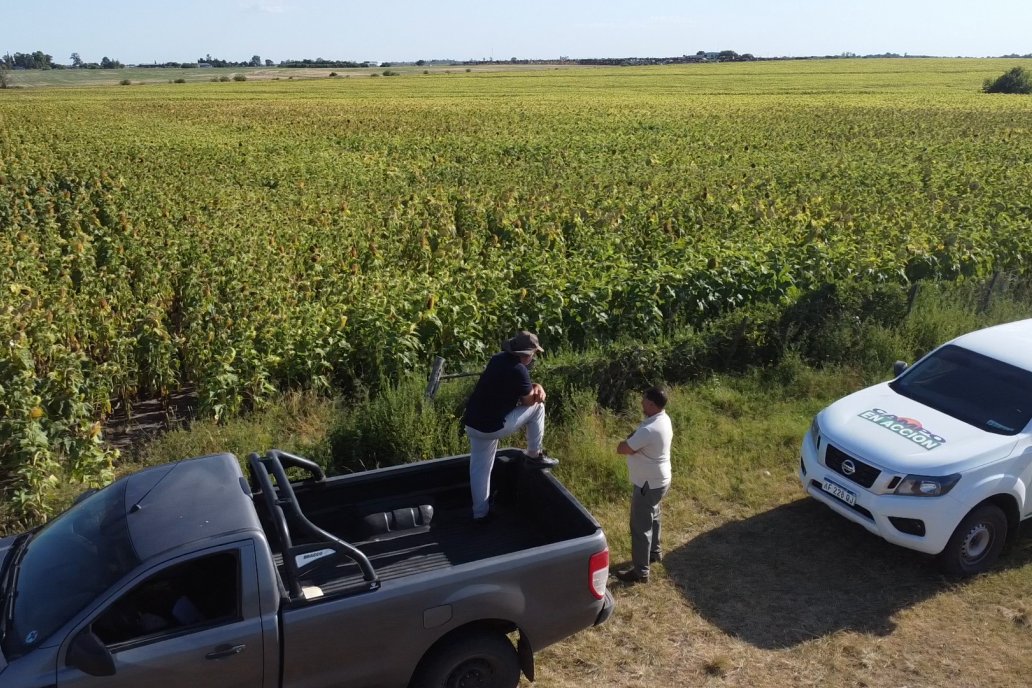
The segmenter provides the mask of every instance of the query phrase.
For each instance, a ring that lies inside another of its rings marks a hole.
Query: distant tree
[[[53,65],[52,62],[52,56],[41,51],[35,51],[32,55],[34,63],[34,68],[41,69],[51,69]]]
[[[265,58],[264,63],[266,67],[273,67],[274,65],[274,61],[270,59],[266,59]]]
[[[80,56],[78,52],[73,52],[70,57],[71,62],[73,68],[79,68],[83,66],[83,61]]]
[[[416,66],[424,66],[426,63],[426,61],[422,59],[416,61]]]
[[[739,59],[739,55],[735,51],[731,50],[723,50],[718,53],[717,60],[722,62],[727,61],[736,61]]]
[[[249,65],[253,67],[257,67],[261,66],[261,59],[259,55],[253,55],[249,63]]]
[[[53,68],[52,56],[46,54],[41,51],[36,51],[30,54],[17,52],[12,55],[8,54],[4,59],[9,68],[32,69],[38,69],[45,70]]]
[[[1019,66],[1011,69],[995,79],[985,79],[983,86],[983,92],[991,93],[1027,94],[1032,93],[1032,75],[1024,68]]]
[[[115,59],[111,59],[105,56],[104,56],[100,63],[100,69],[118,69],[123,67],[124,65]]]

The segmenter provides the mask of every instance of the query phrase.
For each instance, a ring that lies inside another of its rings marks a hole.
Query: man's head
[[[521,331],[510,339],[503,342],[502,347],[504,351],[511,353],[520,357],[525,364],[529,362],[536,353],[544,351],[540,344],[537,336],[531,332],[525,331]]]
[[[667,392],[661,386],[655,386],[648,389],[643,393],[642,402],[642,407],[643,413],[647,416],[651,416],[663,410],[667,404],[668,398]]]

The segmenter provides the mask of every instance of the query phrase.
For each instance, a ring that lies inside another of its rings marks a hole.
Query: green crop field
[[[478,361],[517,326],[538,330],[547,348],[575,348],[622,338],[648,340],[751,308],[784,309],[826,284],[906,284],[919,279],[985,277],[998,270],[1027,275],[1032,204],[1032,98],[981,95],[981,82],[1013,66],[1015,60],[807,60],[803,61],[622,69],[404,70],[392,78],[342,70],[337,78],[170,84],[178,74],[144,70],[156,82],[142,85],[11,89],[0,92],[0,342],[0,482],[26,522],[46,516],[48,492],[61,480],[104,481],[115,458],[100,432],[114,400],[161,396],[186,388],[197,392],[201,412],[221,419],[260,405],[284,389],[325,389],[394,378],[442,353],[454,361]]]

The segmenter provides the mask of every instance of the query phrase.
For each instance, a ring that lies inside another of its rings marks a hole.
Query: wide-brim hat
[[[513,337],[503,342],[502,347],[504,351],[515,354],[526,355],[531,355],[545,351],[539,344],[538,336],[528,331],[521,331]]]

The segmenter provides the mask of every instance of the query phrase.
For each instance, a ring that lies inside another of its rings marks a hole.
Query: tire
[[[972,510],[957,527],[943,551],[939,556],[940,565],[945,572],[957,576],[970,576],[986,571],[997,559],[1005,544],[1008,533],[1008,521],[1003,511],[997,505],[985,503]]]
[[[516,688],[520,678],[520,665],[516,651],[511,642],[504,636],[487,632],[458,636],[436,649],[422,662],[409,688]]]

